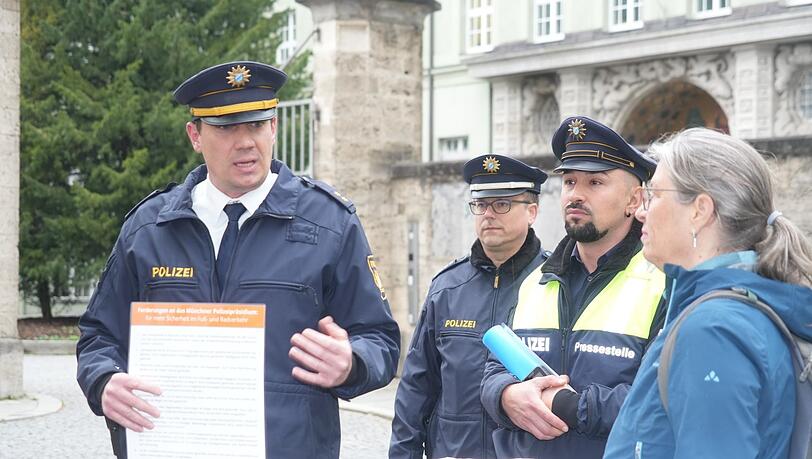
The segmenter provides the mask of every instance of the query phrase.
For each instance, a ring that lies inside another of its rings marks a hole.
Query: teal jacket
[[[710,291],[735,287],[747,289],[773,308],[792,332],[808,340],[812,339],[812,289],[767,279],[751,271],[757,258],[754,252],[738,252],[717,257],[692,270],[666,264],[665,271],[671,285],[666,326],[644,357],[639,371],[609,437],[604,458],[760,458],[783,458],[787,456],[795,411],[795,391],[792,362],[787,344],[769,318],[752,307],[731,299],[712,299],[700,305],[682,324],[675,346],[668,385],[669,395],[668,416],[663,408],[657,385],[657,369],[664,339],[674,320],[693,300]]]

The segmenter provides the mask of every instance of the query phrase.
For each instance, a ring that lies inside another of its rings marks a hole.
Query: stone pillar
[[[593,69],[568,69],[558,72],[560,81],[558,97],[561,120],[574,115],[578,115],[593,116],[592,95],[592,87]],[[600,120],[601,122],[608,123],[608,121]]]
[[[768,138],[773,136],[774,95],[773,90],[774,66],[774,46],[766,45],[748,45],[732,49],[735,59],[734,103],[735,109],[731,127],[731,135],[747,139]]]
[[[315,111],[314,176],[329,183],[354,202],[373,250],[393,313],[405,332],[408,328],[408,221],[428,222],[429,203],[416,188],[411,202],[398,196],[392,184],[393,165],[399,162],[419,162],[421,158],[422,108],[422,27],[427,14],[439,8],[439,3],[430,0],[296,0],[311,9],[315,25],[319,30],[313,49],[313,75]],[[401,340],[406,347],[409,336],[405,333]]]
[[[23,353],[17,330],[17,315],[19,307],[19,256],[18,252],[19,230],[19,127],[20,83],[19,77],[20,59],[20,0],[0,0],[0,75],[0,126],[0,196],[4,196],[0,203],[0,399],[22,395],[22,363]]]
[[[492,149],[494,153],[512,156],[521,155],[522,137],[522,81],[520,77],[494,79],[491,83],[492,93]]]

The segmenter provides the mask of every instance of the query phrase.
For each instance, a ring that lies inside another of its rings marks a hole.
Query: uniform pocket
[[[266,450],[268,457],[337,458],[339,452],[340,424],[336,399],[326,391],[300,384],[281,384],[266,381],[265,386],[266,408],[265,412],[266,426]]]
[[[200,289],[199,282],[195,280],[184,280],[170,279],[168,280],[158,280],[147,282],[144,294],[145,301],[160,302],[205,302],[209,300],[204,297]]]
[[[317,324],[322,315],[322,310],[319,306],[319,300],[314,289],[306,285],[282,281],[256,280],[241,281],[234,297],[234,302],[266,304],[266,369],[266,380],[285,383],[294,383],[291,372],[294,365],[288,354],[291,336],[307,328],[317,329]]]
[[[480,449],[483,442],[482,435],[483,429],[481,416],[478,420],[463,420],[449,419],[438,415],[436,421],[435,428],[431,437],[431,445],[432,457],[458,457],[462,454],[468,457],[484,457],[484,452]]]
[[[482,378],[487,354],[481,340],[479,333],[471,331],[455,331],[441,332],[438,339],[438,350],[442,356],[441,375],[443,391],[439,404],[438,415],[446,417],[457,415],[466,415],[479,416],[482,412],[480,397],[480,385]]]

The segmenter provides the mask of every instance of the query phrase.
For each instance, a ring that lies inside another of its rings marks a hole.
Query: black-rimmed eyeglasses
[[[507,214],[511,209],[512,203],[533,204],[533,202],[520,200],[501,199],[497,199],[490,202],[482,201],[472,201],[468,203],[471,212],[475,215],[484,215],[488,207],[491,207],[496,214]]]

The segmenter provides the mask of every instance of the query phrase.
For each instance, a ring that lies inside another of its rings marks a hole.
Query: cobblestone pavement
[[[74,356],[26,355],[24,361],[24,385],[26,392],[46,394],[61,399],[64,405],[60,411],[40,417],[0,423],[0,459],[29,459],[114,458],[111,453],[108,433],[103,421],[91,412],[75,380],[76,365]],[[376,459],[386,457],[391,421],[376,416],[342,410],[342,458],[353,459]]]

